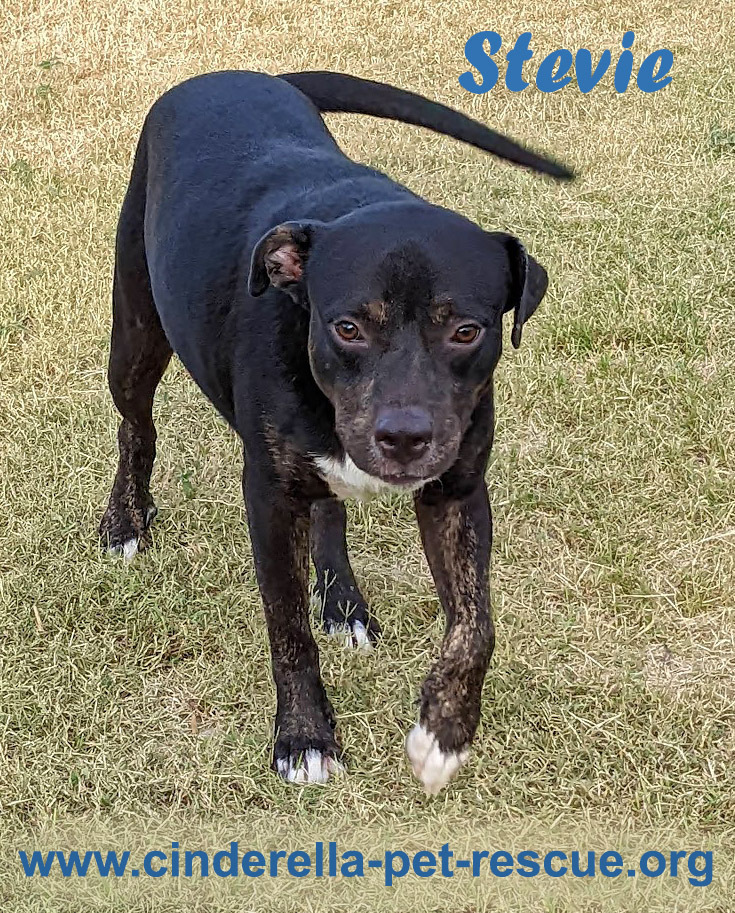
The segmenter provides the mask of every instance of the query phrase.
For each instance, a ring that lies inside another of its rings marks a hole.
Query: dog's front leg
[[[363,648],[370,648],[380,634],[379,625],[372,619],[368,607],[355,579],[349,559],[346,540],[346,511],[343,503],[333,498],[327,498],[314,501],[311,512],[311,553],[316,572],[316,591],[321,607],[322,622],[330,634],[345,638],[347,645]]]
[[[318,649],[310,629],[307,592],[309,548],[309,504],[293,500],[273,475],[249,470],[243,484],[256,571],[264,608],[270,643],[273,673],[277,694],[273,767],[284,779],[299,783],[322,782],[341,767],[338,758],[340,751],[335,735],[333,713],[320,676]]]
[[[407,737],[406,749],[415,774],[421,779],[427,792],[433,794],[442,789],[465,760],[479,721],[482,687],[494,645],[494,631],[488,600],[488,571],[492,532],[491,514],[485,482],[481,480],[468,496],[454,498],[432,486],[416,496],[416,511],[424,548],[446,616],[446,628],[440,654],[422,687],[419,722]]]

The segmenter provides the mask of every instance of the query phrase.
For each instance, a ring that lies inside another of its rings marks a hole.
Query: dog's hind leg
[[[368,607],[356,583],[347,552],[346,537],[346,512],[344,504],[336,499],[330,498],[314,501],[311,510],[311,553],[316,573],[315,595],[318,601],[322,623],[330,634],[342,637],[349,646],[370,647],[380,634],[380,628],[370,615]]]
[[[113,323],[108,378],[113,400],[122,417],[118,433],[119,463],[108,505],[99,528],[100,537],[109,550],[130,560],[146,542],[147,529],[157,510],[148,490],[155,454],[156,433],[152,415],[154,393],[173,352],[163,330],[154,304],[144,249],[143,232],[144,192],[143,175],[137,180],[135,170],[124,204],[118,227],[113,295]]]

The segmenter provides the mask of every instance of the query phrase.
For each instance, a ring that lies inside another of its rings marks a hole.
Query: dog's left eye
[[[454,343],[466,345],[475,342],[480,335],[481,329],[478,325],[468,324],[457,328],[452,336],[451,335],[450,341]]]
[[[363,339],[359,329],[355,323],[344,320],[334,324],[335,333],[343,340],[349,342],[357,341]]]

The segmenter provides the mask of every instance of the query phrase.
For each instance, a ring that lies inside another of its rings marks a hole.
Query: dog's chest
[[[377,477],[369,475],[359,468],[347,454],[342,460],[326,456],[316,456],[312,457],[320,476],[326,481],[334,495],[342,500],[347,499],[367,500],[383,494],[394,493],[406,493],[407,488],[389,484]]]

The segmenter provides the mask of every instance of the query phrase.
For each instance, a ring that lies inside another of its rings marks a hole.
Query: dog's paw
[[[344,772],[344,768],[341,762],[331,753],[316,748],[312,748],[298,753],[292,753],[276,759],[275,766],[277,772],[281,778],[291,783],[300,784],[324,784],[333,776]]]
[[[354,648],[371,651],[378,635],[372,631],[370,627],[365,625],[362,621],[351,619],[337,622],[331,621],[326,623],[326,628],[329,636],[340,642],[347,648]]]
[[[336,735],[334,713],[317,672],[313,677],[287,676],[281,679],[281,688],[296,699],[286,708],[279,706],[275,722],[275,736],[272,760],[272,767],[278,775],[288,782],[300,784],[325,783],[332,776],[342,770],[342,752]]]
[[[157,513],[156,505],[151,502],[145,510],[121,510],[111,501],[100,523],[99,534],[102,544],[110,555],[122,557],[125,563],[129,563],[147,544],[147,531]]]
[[[123,558],[124,563],[130,563],[140,550],[141,544],[141,537],[135,537],[117,545],[108,545],[107,550],[110,555]]]
[[[415,725],[408,735],[406,741],[406,752],[411,763],[414,775],[421,781],[427,794],[434,795],[443,789],[469,757],[469,750],[466,748],[458,752],[446,752],[441,749],[435,736],[420,723]]]
[[[366,602],[356,586],[348,586],[337,578],[331,578],[325,584],[318,579],[312,592],[312,605],[319,615],[323,627],[329,636],[339,641],[347,648],[370,650],[378,641],[381,633],[380,626],[372,617]]]

